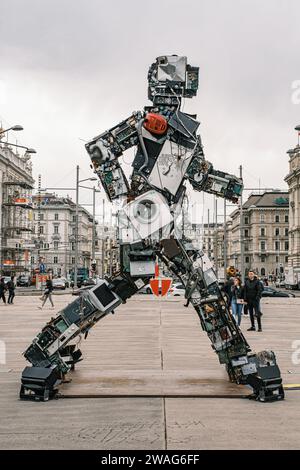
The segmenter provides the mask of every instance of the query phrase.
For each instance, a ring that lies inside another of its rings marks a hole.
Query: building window
[[[260,222],[264,222],[265,220],[265,215],[264,214],[260,214]]]
[[[280,216],[279,215],[275,215],[275,223],[279,223],[280,221]]]
[[[245,258],[245,263],[249,263],[250,261],[250,259],[247,255]]]
[[[285,223],[288,223],[289,221],[289,216],[287,215],[285,215]]]
[[[49,243],[44,243],[43,248],[45,249],[49,249]]]
[[[249,231],[250,230],[246,229],[245,228],[244,235],[246,238],[249,237]]]
[[[57,250],[58,250],[58,243],[56,240],[54,243],[54,249]]]
[[[59,219],[59,215],[60,214],[56,213],[54,215],[54,220],[58,221],[57,220]]]
[[[74,251],[75,249],[75,244],[73,241],[71,244],[71,250]]]
[[[44,226],[40,226],[39,228],[39,232],[40,234],[44,234]]]
[[[276,259],[276,263],[279,263],[279,256],[277,254]]]
[[[288,256],[285,256],[285,263],[288,263]]]
[[[42,221],[44,220],[44,214],[40,213],[39,216],[39,220]]]
[[[35,264],[35,257],[33,256],[31,256],[31,263],[32,265]]]
[[[75,263],[75,257],[72,257],[71,262],[73,266]]]
[[[288,228],[285,228],[285,236],[288,236],[289,232],[288,234],[289,230]]]
[[[74,222],[76,222],[76,215],[73,215],[72,220]]]
[[[54,225],[54,234],[58,234],[59,233],[58,230],[59,229],[58,225]]]
[[[261,251],[265,251],[266,249],[266,245],[265,241],[261,241],[260,245],[261,249]]]
[[[260,230],[262,238],[263,237],[265,236],[265,228],[261,228]]]
[[[56,256],[54,256],[53,261],[54,264],[58,264],[58,257]]]
[[[289,249],[289,243],[287,240],[284,245],[285,247],[285,251],[288,251]]]
[[[275,250],[278,251],[280,250],[280,242],[279,241],[275,241]]]
[[[279,228],[275,228],[275,236],[279,236],[280,234],[280,229]]]
[[[266,257],[267,256],[263,255],[261,257],[261,261],[263,264],[266,260]]]
[[[261,276],[265,276],[266,273],[265,268],[261,268]]]

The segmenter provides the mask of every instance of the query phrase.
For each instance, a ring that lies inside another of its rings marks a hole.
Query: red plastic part
[[[150,132],[154,134],[161,135],[165,133],[167,129],[168,125],[167,126],[167,121],[162,115],[153,113],[148,113],[145,118],[144,121],[144,127]]]

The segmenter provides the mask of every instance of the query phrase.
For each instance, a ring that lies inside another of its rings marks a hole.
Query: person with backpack
[[[7,288],[6,287],[4,278],[1,278],[0,283],[0,299],[2,299],[4,304],[6,305],[6,301],[5,292]]]
[[[255,318],[257,319],[258,331],[261,332],[262,330],[261,318],[260,305],[260,301],[263,289],[262,284],[259,280],[255,275],[254,271],[249,271],[248,277],[245,281],[244,290],[244,300],[247,304],[248,311],[250,316],[251,326],[247,331],[256,331],[255,322]]]

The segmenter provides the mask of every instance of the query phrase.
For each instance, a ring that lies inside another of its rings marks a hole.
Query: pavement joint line
[[[137,394],[95,394],[91,395],[83,394],[70,394],[66,395],[60,394],[55,398],[60,399],[60,398],[67,399],[73,399],[82,398],[86,399],[99,398],[162,398],[163,400],[172,398],[177,399],[202,398],[225,399],[250,399],[251,395],[234,395],[222,394],[224,395],[216,394],[209,395],[199,394]],[[298,387],[283,387],[287,391],[300,391],[300,386]],[[165,406],[165,400],[164,403]]]
[[[82,398],[86,399],[101,398],[157,398],[168,399],[173,398],[177,399],[200,398],[216,398],[214,399],[223,398],[229,399],[240,398],[238,399],[245,398],[249,399],[250,395],[207,395],[195,394],[185,395],[179,394],[181,395],[171,394],[104,394],[98,394],[88,395],[82,394],[74,395],[70,394],[66,395],[60,394],[57,399],[63,398],[64,399],[68,399],[73,398],[71,399]]]

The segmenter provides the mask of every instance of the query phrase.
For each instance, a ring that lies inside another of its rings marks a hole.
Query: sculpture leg
[[[198,315],[202,328],[207,334],[211,342],[212,347],[217,354],[220,363],[225,365],[230,380],[240,384],[249,384],[253,389],[253,398],[262,401],[270,401],[284,399],[284,394],[280,372],[273,351],[263,351],[257,354],[253,353],[242,332],[232,316],[220,290],[212,265],[208,257],[202,252],[197,250],[189,243],[173,239],[161,240],[160,248],[158,252],[160,257],[167,265],[172,272],[181,279],[186,288],[187,305],[191,302]]]
[[[31,344],[24,353],[25,358],[31,363],[32,367],[26,367],[22,373],[20,398],[24,399],[45,401],[55,397],[58,391],[58,387],[64,380],[67,373],[74,368],[75,364],[81,360],[82,353],[75,344],[68,344],[81,334],[87,336],[90,329],[101,319],[109,313],[113,313],[116,308],[149,282],[149,278],[133,278],[128,274],[124,273],[107,280],[102,280],[95,287],[82,291],[79,297],[58,313],[57,317],[51,319],[34,339]]]

